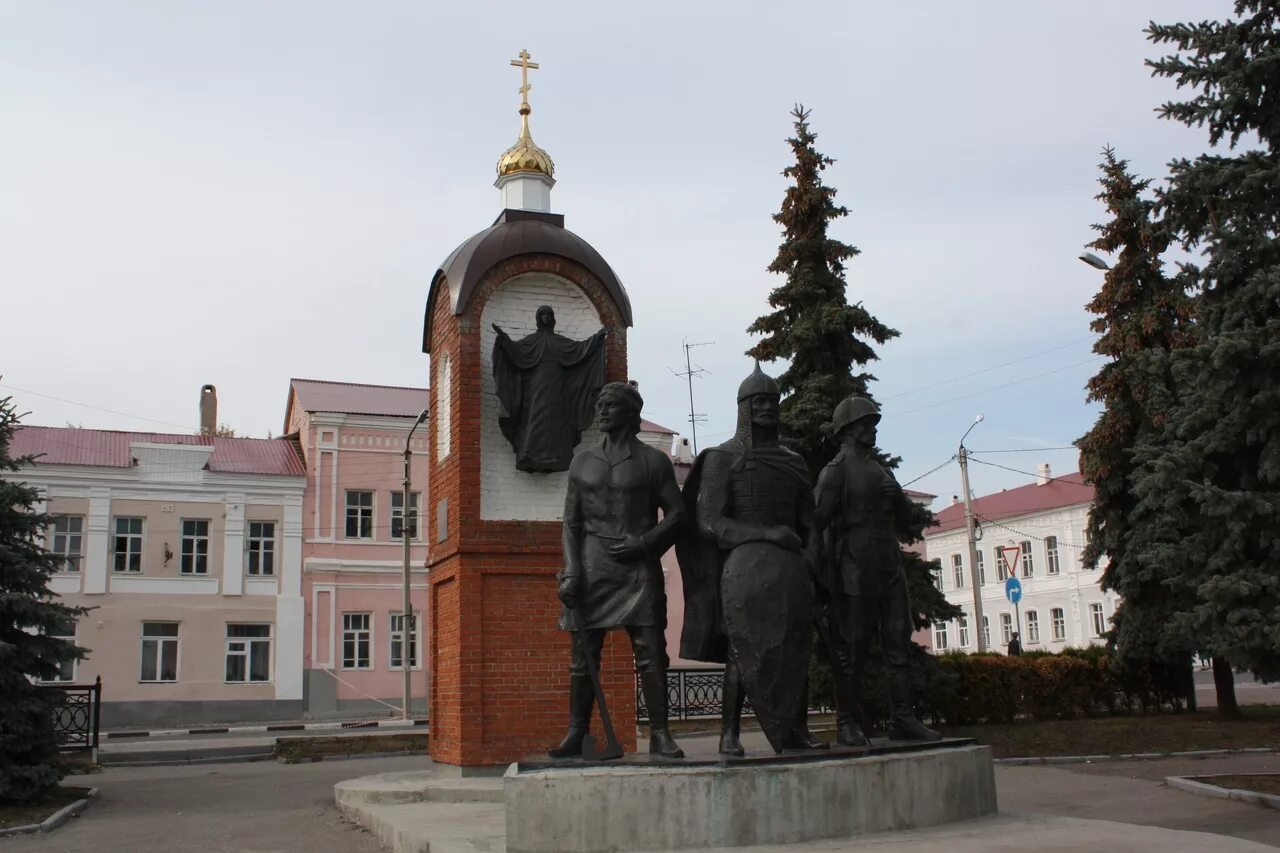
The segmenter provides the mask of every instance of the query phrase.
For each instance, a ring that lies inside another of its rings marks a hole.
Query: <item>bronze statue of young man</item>
[[[779,445],[779,391],[777,383],[757,367],[738,389],[738,423],[734,438],[699,455],[685,485],[685,504],[696,522],[677,546],[686,598],[686,617],[682,632],[681,656],[690,659],[726,663],[720,753],[741,756],[740,725],[744,689],[773,750],[820,747],[807,730],[807,673],[813,626],[812,555],[806,548],[813,526],[812,483],[802,457]]]
[[[602,387],[596,406],[602,441],[575,455],[570,466],[563,522],[564,569],[559,578],[558,596],[564,605],[559,627],[573,633],[569,694],[569,730],[563,741],[548,752],[554,758],[581,756],[594,702],[587,655],[598,667],[606,630],[623,627],[629,635],[650,721],[650,753],[677,758],[684,755],[669,733],[666,676],[668,660],[665,647],[666,603],[661,557],[678,535],[685,513],[669,456],[638,441],[643,401],[638,391],[627,383],[615,382]]]
[[[911,504],[900,486],[874,456],[880,414],[871,400],[855,396],[836,405],[830,430],[841,449],[821,473],[815,495],[817,526],[825,543],[822,576],[829,578],[834,633],[848,646],[838,656],[841,670],[834,673],[842,713],[838,722],[837,743],[857,747],[868,743],[853,714],[861,699],[862,681],[872,640],[878,633],[888,666],[892,717],[888,734],[892,740],[931,740],[940,737],[914,717],[908,669],[912,625],[905,578],[901,562],[899,539],[910,528]]]

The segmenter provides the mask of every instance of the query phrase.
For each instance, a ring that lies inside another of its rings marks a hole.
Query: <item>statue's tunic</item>
[[[559,625],[564,630],[579,630],[578,612],[585,621],[586,629],[606,629],[624,626],[659,626],[666,629],[666,602],[664,580],[660,559],[679,533],[684,511],[671,460],[662,452],[646,445],[633,436],[629,440],[625,457],[611,464],[601,443],[576,454],[570,467],[564,514],[565,574],[581,576],[584,587],[577,612],[564,608]],[[642,559],[624,564],[610,555],[609,548],[629,536],[638,536],[646,545]]]
[[[812,635],[813,595],[809,568],[803,548],[789,549],[765,540],[767,528],[784,527],[793,531],[803,544],[813,523],[812,487],[800,456],[780,447],[756,448],[750,453],[738,438],[704,453],[686,485],[686,505],[694,503],[698,532],[718,550],[718,572],[700,563],[685,565],[687,545],[681,556],[682,575],[686,575],[686,603],[693,602],[694,614],[687,611],[681,656],[716,655],[722,647],[740,668],[743,685],[770,743],[780,751],[803,722],[807,707],[807,667]],[[725,645],[705,630],[715,616],[704,612],[709,598],[704,587],[712,582],[718,585],[718,607]]]
[[[605,376],[604,329],[584,341],[574,341],[547,329],[540,329],[517,342],[501,331],[495,341],[492,357],[494,379],[502,411],[499,418],[500,429],[511,444],[516,456],[516,468],[528,472],[552,472],[568,470],[576,446],[592,418],[595,395],[603,385]]]
[[[885,483],[895,483],[891,474],[872,458],[843,450],[821,471],[815,496],[817,525],[830,531],[825,562],[832,570],[834,590],[849,596],[879,597],[905,594],[905,581],[902,570],[898,531],[910,523],[910,504],[900,488],[891,496],[885,494]]]

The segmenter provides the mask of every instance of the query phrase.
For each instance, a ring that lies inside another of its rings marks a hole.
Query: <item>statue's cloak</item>
[[[605,380],[605,329],[582,341],[574,341],[547,329],[540,330],[517,341],[501,333],[495,340],[492,356],[493,373],[500,406],[499,427],[515,452],[517,469],[530,472],[568,471],[575,448],[592,419],[595,399]]]

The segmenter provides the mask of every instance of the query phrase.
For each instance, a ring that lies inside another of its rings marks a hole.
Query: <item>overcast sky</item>
[[[421,344],[423,306],[432,273],[457,243],[491,224],[499,209],[493,164],[518,133],[519,71],[507,63],[524,47],[543,68],[532,73],[533,136],[557,162],[553,209],[604,255],[627,287],[634,309],[629,361],[652,420],[688,432],[681,342],[715,342],[694,352],[707,375],[695,383],[702,446],[731,434],[736,384],[750,371],[746,330],[781,280],[765,271],[776,250],[792,103],[808,105],[820,150],[839,161],[825,175],[851,213],[832,232],[863,251],[848,267],[848,295],[903,334],[881,350],[873,391],[885,409],[880,444],[901,457],[904,483],[946,461],[977,412],[987,417],[967,441],[976,450],[1062,447],[1082,435],[1097,416],[1082,387],[1097,367],[1085,309],[1102,276],[1075,259],[1103,214],[1094,198],[1100,147],[1109,142],[1143,174],[1161,179],[1168,159],[1201,152],[1205,136],[1154,116],[1174,86],[1151,78],[1142,61],[1158,53],[1141,32],[1147,23],[1227,17],[1226,0],[1079,0],[1075,2],[613,3],[37,2],[0,1],[0,379],[34,424],[194,432],[200,385],[217,385],[221,419],[244,436],[281,432],[289,377],[422,386],[429,375]],[[1077,469],[1074,450],[980,456],[1025,472],[1050,461],[1058,474]],[[971,471],[977,494],[1028,482],[1026,475],[978,464]],[[954,463],[915,484],[946,498],[960,490]]]

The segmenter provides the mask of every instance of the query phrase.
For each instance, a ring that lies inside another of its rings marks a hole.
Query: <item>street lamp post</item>
[[[416,645],[411,643],[415,637],[415,620],[410,597],[410,518],[416,528],[418,518],[411,505],[411,442],[414,432],[427,418],[428,410],[424,409],[414,422],[405,440],[401,528],[403,548],[403,593],[401,655],[403,682],[402,718],[409,719],[410,713],[412,659],[409,651],[417,652]]]
[[[987,650],[986,638],[982,629],[983,619],[981,581],[977,565],[977,550],[975,534],[975,518],[972,508],[968,472],[968,450],[963,443],[970,431],[985,419],[980,413],[961,439],[957,454],[960,466],[967,533],[969,563],[974,606],[974,614],[977,651],[981,653]]]

